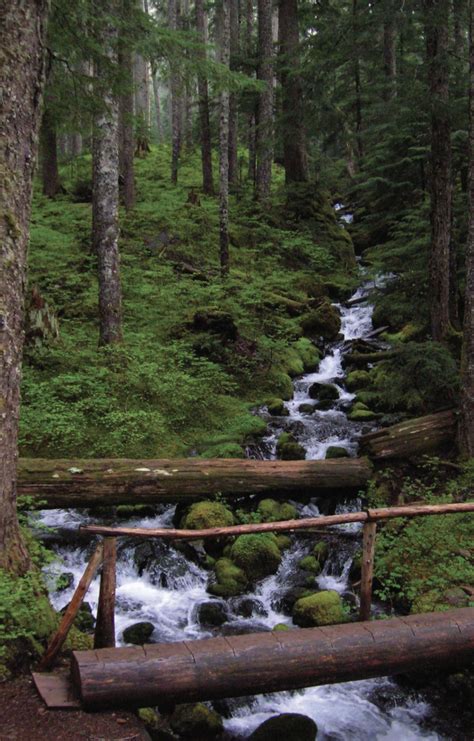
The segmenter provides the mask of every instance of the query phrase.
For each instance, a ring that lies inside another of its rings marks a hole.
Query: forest
[[[462,660],[436,666],[415,657],[392,676],[356,673],[333,683],[280,685],[285,691],[222,694],[109,708],[97,700],[63,709],[46,708],[31,676],[63,677],[94,650],[130,646],[152,652],[178,642],[188,647],[211,639],[232,640],[297,642],[301,628],[332,630],[386,622],[461,613],[473,625],[474,597],[474,0],[29,0],[0,0],[0,716],[0,738],[39,741],[53,738],[253,741],[471,740],[474,726],[474,652],[472,641]],[[377,513],[400,507],[408,510],[374,524]],[[104,629],[107,587],[113,595],[108,631]],[[51,650],[71,615],[53,663]],[[112,681],[127,682],[125,660]],[[417,506],[441,516],[414,517]],[[97,563],[79,599],[84,576]]]

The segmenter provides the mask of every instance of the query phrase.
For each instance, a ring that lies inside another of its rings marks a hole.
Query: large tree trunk
[[[172,156],[171,163],[171,181],[173,185],[177,185],[178,177],[179,160],[181,147],[181,127],[180,102],[179,79],[173,62],[171,62],[170,79],[171,113]],[[168,0],[168,25],[171,30],[176,31],[178,27],[178,17],[177,0]]]
[[[57,135],[54,120],[49,109],[45,106],[42,118],[40,132],[42,176],[42,191],[45,196],[54,199],[58,194],[62,192],[58,167]]]
[[[259,94],[257,132],[256,198],[262,202],[267,200],[270,194],[273,156],[273,50],[272,27],[272,0],[258,0],[258,77],[264,84],[264,90]]]
[[[248,178],[255,187],[256,181],[256,107],[254,103],[254,96],[250,93],[251,109],[247,114],[247,119],[248,133],[247,137],[248,147]],[[254,21],[254,0],[245,0],[245,46],[246,56],[251,65],[255,53],[253,37]],[[253,67],[250,71],[253,77],[254,71]]]
[[[467,457],[474,457],[474,0],[470,0],[469,9],[470,13],[469,20],[469,112],[470,116],[469,131],[469,171],[468,194],[469,201],[468,222],[468,235],[466,253],[466,280],[463,341],[461,369],[462,388],[461,395],[461,418],[459,439],[461,452]]]
[[[95,117],[93,137],[93,217],[92,226],[93,244],[98,260],[100,346],[122,341],[122,307],[118,242],[118,202],[119,198],[118,183],[118,101],[110,89],[110,85],[99,64],[96,69],[97,82],[103,101],[103,110]],[[99,20],[101,42],[111,64],[115,64],[117,60],[116,54],[117,30],[112,24],[113,14],[117,9],[117,0],[95,0],[97,16]]]
[[[134,151],[133,108],[134,104],[133,85],[133,68],[132,51],[126,39],[122,38],[119,42],[119,62],[123,88],[119,101],[119,169],[121,185],[121,194],[124,206],[128,210],[134,207],[135,203]],[[122,15],[124,24],[130,23],[133,6],[133,0],[122,0]]]
[[[434,340],[441,341],[446,339],[450,331],[450,276],[453,272],[450,257],[451,243],[452,195],[452,177],[449,106],[449,4],[448,0],[424,0],[426,45],[431,107],[431,230],[430,285],[431,309],[431,332]]]
[[[389,100],[396,96],[397,64],[396,52],[397,26],[395,14],[398,4],[398,0],[391,0],[385,3],[385,15],[383,23],[383,60],[385,79],[386,83],[384,93],[384,99]]]
[[[202,170],[203,182],[203,189],[206,194],[213,194],[214,190],[213,181],[211,137],[209,107],[208,83],[206,74],[200,74],[198,77],[198,93]],[[206,51],[205,46],[207,42],[207,20],[204,8],[204,0],[196,0],[195,5],[197,32],[202,43],[202,48],[199,52],[199,56],[202,61],[206,61]]]
[[[362,98],[361,77],[360,64],[359,41],[359,15],[358,0],[352,0],[352,26],[353,48],[353,59],[354,91],[354,102],[355,132],[357,155],[359,160],[362,159],[364,152],[362,137]]]
[[[229,273],[229,222],[228,207],[229,185],[229,95],[228,89],[223,89],[220,95],[219,149],[219,206],[220,228],[220,256],[221,273],[224,278]],[[230,0],[223,0],[220,8],[221,18],[220,63],[229,68],[230,56]]]
[[[29,565],[29,557],[19,530],[16,511],[16,474],[21,362],[23,343],[23,308],[33,169],[38,149],[38,131],[40,120],[40,107],[44,78],[44,60],[46,25],[49,3],[45,0],[18,0],[13,3],[4,1],[0,7],[0,26],[2,30],[2,62],[0,66],[0,88],[3,92],[0,114],[0,167],[3,183],[0,192],[0,467],[0,567],[18,573],[25,572]]]
[[[238,100],[237,93],[230,93],[229,104],[229,184],[231,188],[235,188],[238,184]],[[237,60],[239,52],[239,0],[230,0],[230,67],[233,71],[237,69]]]
[[[283,114],[282,129],[285,173],[286,183],[299,182],[305,182],[309,179],[304,113],[302,83],[298,73],[291,73],[292,68],[299,69],[299,40],[298,17],[298,0],[279,0],[279,18],[280,76],[282,88],[282,110]]]
[[[155,115],[157,130],[157,138],[159,144],[163,141],[163,126],[161,112],[160,94],[159,83],[156,67],[152,63],[152,71],[151,69],[152,76],[153,90],[155,106]]]

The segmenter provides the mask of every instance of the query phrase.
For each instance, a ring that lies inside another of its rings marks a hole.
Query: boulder
[[[215,738],[221,735],[223,731],[223,722],[220,715],[202,703],[190,704],[178,705],[175,709],[170,720],[170,724],[173,731],[183,738],[196,740],[195,741]]]
[[[74,621],[74,626],[79,630],[85,633],[93,631],[95,625],[95,621],[90,604],[87,602],[83,602],[80,608]],[[60,614],[64,614],[68,606],[67,604],[60,612]]]
[[[268,614],[266,609],[264,605],[260,600],[250,597],[243,597],[234,608],[236,613],[241,616],[245,618],[250,618],[256,615],[259,616],[265,616]]]
[[[329,554],[329,547],[326,541],[318,541],[314,546],[312,552],[315,557],[321,564],[325,563]]]
[[[202,501],[191,505],[188,512],[184,518],[183,523],[183,528],[194,530],[230,526],[234,524],[234,517],[231,511],[223,504],[219,502]]]
[[[150,639],[154,631],[154,625],[146,621],[138,622],[131,625],[124,629],[123,634],[123,639],[125,643],[137,645],[142,645],[150,643]]]
[[[315,741],[318,731],[316,723],[309,717],[301,714],[291,713],[284,713],[279,715],[272,717],[263,722],[249,737],[249,741]]]
[[[316,371],[319,365],[320,357],[319,351],[311,340],[305,337],[300,337],[294,346],[300,357],[303,364],[303,368],[305,372],[312,372]]]
[[[270,415],[277,416],[289,416],[289,410],[285,407],[283,399],[272,399],[267,402],[267,408]]]
[[[306,456],[306,451],[296,440],[290,433],[282,433],[279,438],[277,444],[277,455],[280,460],[304,460]]]
[[[299,405],[298,410],[299,413],[304,414],[313,414],[316,408],[316,404],[306,403],[302,403],[304,404]]]
[[[303,570],[307,571],[315,575],[319,575],[321,571],[321,565],[314,555],[307,555],[301,559],[298,563],[299,568]]]
[[[70,572],[62,572],[58,577],[55,585],[56,591],[65,591],[74,585],[74,574]]]
[[[351,411],[348,415],[348,419],[352,421],[356,421],[365,422],[374,420],[379,418],[381,416],[379,414],[372,411],[363,403],[361,401],[357,401],[353,406]]]
[[[295,604],[293,610],[293,620],[295,624],[301,627],[310,627],[341,623],[346,622],[346,615],[340,595],[335,591],[325,590],[307,597],[300,598]]]
[[[325,401],[335,401],[339,399],[339,392],[336,386],[332,384],[313,383],[308,390],[308,394],[311,399],[315,399],[320,402]]]
[[[310,336],[317,337],[322,337],[327,340],[331,341],[336,339],[340,331],[341,325],[340,317],[337,309],[333,306],[329,300],[325,299],[318,308],[308,313],[302,317],[301,324],[304,333]]]
[[[244,571],[249,580],[257,580],[276,573],[281,562],[281,555],[274,533],[261,533],[259,534],[240,535],[233,544],[231,550],[231,557],[233,562]]]
[[[371,384],[371,377],[369,372],[364,370],[354,370],[347,375],[346,382],[346,386],[349,391],[356,391],[365,388]]]
[[[348,451],[344,447],[338,446],[331,446],[327,449],[325,459],[337,459],[350,457]]]
[[[261,518],[262,522],[271,522],[295,519],[297,516],[297,511],[295,506],[289,503],[285,502],[280,503],[272,499],[269,498],[261,500],[259,504],[257,510]]]
[[[197,619],[202,626],[211,627],[218,627],[227,621],[227,616],[225,608],[223,604],[219,602],[210,601],[199,604],[197,611]]]
[[[229,597],[238,595],[243,593],[248,585],[248,580],[245,572],[230,559],[225,557],[217,560],[214,567],[216,576],[216,583],[209,586],[208,591],[212,594],[222,597]]]

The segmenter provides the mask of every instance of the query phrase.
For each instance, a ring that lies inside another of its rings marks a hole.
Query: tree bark
[[[103,110],[95,117],[93,137],[93,187],[92,230],[93,244],[98,260],[99,302],[99,345],[105,345],[120,342],[122,338],[122,305],[118,240],[118,202],[119,198],[118,181],[118,101],[110,89],[110,85],[99,64],[96,64],[96,78],[104,105]],[[111,64],[117,64],[116,50],[117,31],[112,22],[114,12],[118,11],[117,0],[95,0],[96,10],[100,25],[100,39]]]
[[[152,63],[152,78],[153,88],[155,107],[155,114],[157,130],[157,138],[159,144],[163,141],[163,125],[161,113],[161,105],[160,98],[159,81],[157,75],[157,71],[154,65]]]
[[[229,185],[231,189],[235,189],[238,184],[238,101],[237,94],[233,92],[229,98]],[[239,0],[230,0],[230,66],[231,70],[236,70],[238,65],[239,43]]]
[[[45,196],[54,199],[58,194],[62,192],[58,167],[57,134],[54,119],[49,109],[45,105],[41,123],[40,136],[42,168],[42,191]]]
[[[181,127],[180,102],[179,79],[173,62],[171,62],[170,77],[171,117],[172,150],[171,169],[171,183],[177,186],[180,153],[181,149]],[[168,0],[168,25],[171,31],[176,31],[178,27],[178,17],[177,0]]]
[[[423,668],[429,670],[449,667],[454,670],[469,666],[474,657],[474,611],[470,608],[460,609],[361,623],[343,624],[281,632],[276,631],[165,644],[74,652],[72,662],[73,682],[84,706],[89,709],[154,706],[162,704],[184,703],[294,689],[403,673]]]
[[[397,68],[396,45],[397,36],[396,7],[393,0],[389,0],[385,7],[385,15],[383,25],[383,61],[386,84],[384,92],[384,99],[389,100],[396,96]]]
[[[228,89],[223,89],[220,96],[219,149],[219,199],[220,263],[222,277],[226,277],[229,271],[229,218],[228,211],[229,189],[229,95]],[[229,68],[230,56],[230,6],[231,0],[222,0],[221,9],[221,29],[220,52],[220,63]]]
[[[456,416],[452,409],[419,418],[408,420],[392,427],[383,428],[375,432],[364,435],[360,438],[360,451],[375,459],[408,458],[431,452],[443,445],[453,444],[455,438]]]
[[[469,153],[468,176],[468,234],[466,250],[466,280],[461,375],[461,415],[459,433],[459,445],[462,453],[467,457],[474,458],[474,1],[470,0],[469,5]]]
[[[364,152],[362,137],[362,98],[361,81],[360,64],[359,41],[358,35],[359,33],[359,15],[358,0],[352,0],[352,25],[353,47],[353,63],[354,85],[354,100],[355,122],[356,144],[357,154],[359,161],[362,159]]]
[[[258,0],[258,65],[257,76],[264,84],[264,90],[259,94],[258,107],[257,134],[256,146],[257,154],[256,181],[256,198],[261,202],[267,201],[270,195],[273,157],[273,50],[272,27],[272,0]]]
[[[450,137],[449,94],[449,5],[448,0],[424,0],[427,60],[431,106],[431,250],[430,261],[431,331],[433,339],[437,341],[445,341],[450,331],[450,278],[452,274],[451,253],[452,185],[452,159]]]
[[[134,207],[136,198],[135,193],[133,112],[134,101],[133,88],[133,66],[132,51],[126,39],[122,37],[119,41],[119,62],[123,88],[119,100],[119,169],[122,201],[127,211]],[[124,24],[130,23],[133,6],[133,0],[122,0],[122,16]]]
[[[0,170],[3,183],[0,191],[0,452],[0,567],[16,573],[23,573],[31,563],[19,529],[16,511],[16,475],[21,363],[23,344],[23,310],[33,170],[38,150],[38,134],[45,67],[44,59],[46,27],[49,4],[46,0],[18,0],[14,3],[3,2],[0,7],[0,26],[2,30],[2,46],[0,72],[0,88],[2,92],[2,102],[0,110]]]
[[[203,189],[205,193],[210,195],[214,194],[213,177],[211,136],[209,108],[209,100],[207,76],[203,73],[198,75],[198,96],[200,131],[201,153],[203,185]],[[206,61],[207,27],[207,20],[204,8],[204,0],[196,0],[195,4],[196,20],[196,29],[203,47],[199,51],[199,57],[202,62]]]
[[[248,146],[248,178],[255,188],[256,182],[256,107],[254,103],[254,96],[250,93],[251,109],[247,115],[248,136],[247,140]],[[250,73],[253,75],[255,71],[252,64],[255,54],[253,35],[254,23],[254,0],[246,0],[245,9],[245,42],[246,56],[251,65]]]
[[[305,182],[309,180],[308,165],[302,84],[299,74],[291,72],[292,67],[299,69],[299,42],[298,15],[298,0],[279,0],[279,47],[280,77],[282,88],[282,111],[283,115],[282,128],[285,174],[286,183],[299,182]]]

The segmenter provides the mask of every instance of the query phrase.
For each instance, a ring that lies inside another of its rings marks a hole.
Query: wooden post
[[[65,612],[58,629],[51,641],[38,667],[38,671],[45,671],[50,668],[59,652],[66,638],[84,599],[86,593],[103,559],[103,546],[100,542],[91,557],[85,571]]]
[[[376,531],[377,526],[376,522],[369,521],[364,524],[363,529],[363,540],[362,559],[361,578],[359,620],[366,621],[370,619],[371,609],[374,560]]]
[[[104,539],[104,553],[100,586],[99,601],[96,624],[94,642],[94,648],[111,648],[115,647],[115,601],[116,579],[116,538],[112,537],[108,537]]]

